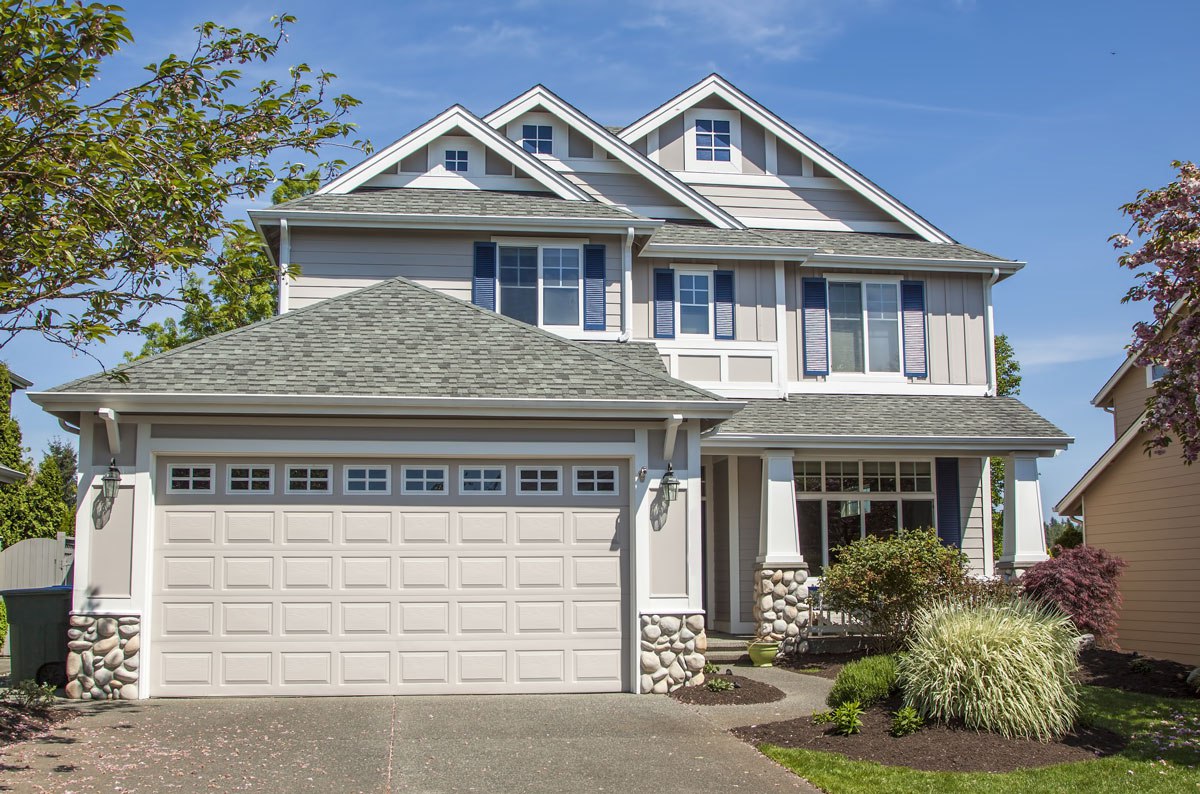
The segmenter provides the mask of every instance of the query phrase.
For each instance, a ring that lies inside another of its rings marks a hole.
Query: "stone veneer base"
[[[700,685],[705,681],[703,671],[707,647],[704,614],[677,615],[646,614],[640,618],[640,693],[665,694],[684,686]]]
[[[140,616],[101,616],[75,613],[70,616],[68,635],[67,678],[66,693],[69,698],[88,700],[137,699],[140,662]]]
[[[755,597],[753,612],[756,625],[756,640],[780,643],[779,655],[790,653],[796,649],[806,629],[809,615],[807,607],[808,593],[805,584],[808,577],[807,567],[792,568],[762,568],[757,570],[755,576]]]

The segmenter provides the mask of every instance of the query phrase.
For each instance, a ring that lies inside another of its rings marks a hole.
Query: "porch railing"
[[[809,620],[807,633],[809,637],[838,636],[864,636],[870,633],[863,621],[851,613],[829,609],[824,606],[819,580],[809,579],[807,584],[809,593]]]

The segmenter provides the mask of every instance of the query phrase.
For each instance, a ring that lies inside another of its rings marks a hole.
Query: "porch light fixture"
[[[104,499],[110,502],[115,500],[119,490],[121,479],[121,475],[114,458],[113,458],[107,471],[102,477],[102,495]]]
[[[660,484],[663,494],[664,500],[669,503],[675,501],[677,497],[680,482],[673,472],[673,465],[668,463],[667,470],[661,479]]]

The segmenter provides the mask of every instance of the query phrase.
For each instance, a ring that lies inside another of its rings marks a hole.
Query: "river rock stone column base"
[[[140,616],[101,616],[73,613],[69,618],[66,695],[71,699],[94,700],[137,699],[140,661]]]
[[[665,694],[681,687],[699,685],[705,681],[703,671],[707,646],[704,618],[703,614],[679,615],[654,615],[641,615],[640,624],[640,689],[640,693]]]
[[[809,614],[807,605],[808,593],[805,583],[808,577],[807,567],[781,569],[763,568],[755,572],[755,597],[753,611],[756,627],[756,640],[780,643],[779,656],[795,652],[807,627]]]

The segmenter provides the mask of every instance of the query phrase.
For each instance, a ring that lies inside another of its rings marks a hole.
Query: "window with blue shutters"
[[[475,269],[471,299],[476,304],[529,324],[565,331],[575,330],[602,331],[606,329],[606,273],[607,257],[605,245],[567,245],[539,244],[535,242],[528,245],[513,244],[477,243],[475,247]]]

